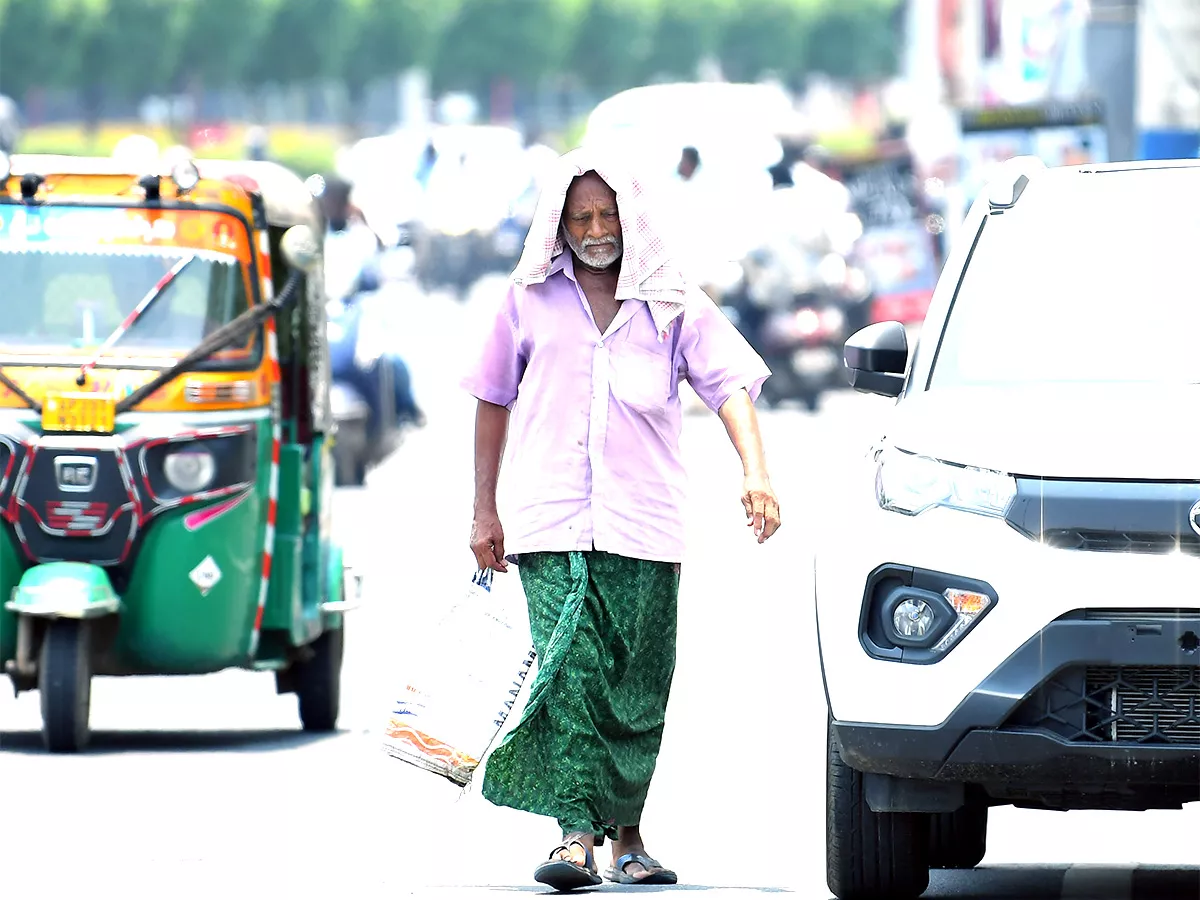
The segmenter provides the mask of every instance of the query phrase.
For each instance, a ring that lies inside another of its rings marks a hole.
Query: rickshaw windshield
[[[247,272],[233,245],[228,251],[150,240],[136,244],[51,238],[15,240],[8,222],[0,221],[0,233],[10,231],[0,242],[0,359],[19,363],[47,357],[87,357],[161,360],[181,357],[250,307]],[[255,346],[252,337],[245,346],[222,351],[215,359],[232,361],[249,356]],[[91,214],[126,216],[127,210],[87,210]],[[237,221],[224,216],[227,233]]]

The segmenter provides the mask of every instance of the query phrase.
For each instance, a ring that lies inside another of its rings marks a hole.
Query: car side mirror
[[[870,325],[854,333],[844,344],[844,362],[848,370],[849,386],[860,392],[889,397],[898,397],[902,391],[908,359],[907,333],[903,323],[888,321]]]

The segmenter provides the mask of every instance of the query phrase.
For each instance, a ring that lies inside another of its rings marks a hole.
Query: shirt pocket
[[[610,385],[613,396],[623,404],[645,415],[660,416],[665,414],[670,393],[670,358],[667,353],[648,350],[628,341],[612,344],[610,351]]]

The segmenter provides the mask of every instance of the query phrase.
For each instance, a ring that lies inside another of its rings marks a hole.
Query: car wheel
[[[841,758],[831,720],[827,726],[828,757],[827,762],[827,886],[838,900],[911,900],[920,896],[929,886],[929,815],[920,813],[877,813],[871,810],[864,797],[862,774],[846,765]]]
[[[969,797],[966,804],[955,812],[930,815],[930,841],[929,860],[931,868],[944,869],[970,869],[979,865],[986,853],[986,839],[988,820],[988,806],[977,798]]]

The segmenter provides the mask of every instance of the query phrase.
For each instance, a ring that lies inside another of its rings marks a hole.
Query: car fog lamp
[[[212,454],[205,450],[190,449],[171,453],[166,456],[163,465],[164,474],[172,487],[185,494],[193,494],[205,490],[212,482],[216,473],[216,464]]]
[[[174,165],[171,172],[171,177],[180,192],[185,193],[194,189],[200,181],[200,175],[197,165],[191,160],[181,160]]]
[[[957,613],[957,617],[953,625],[931,650],[934,654],[942,653],[955,644],[966,631],[992,604],[992,599],[988,595],[963,589],[948,588],[942,594]]]
[[[919,599],[906,599],[897,605],[893,613],[893,626],[897,634],[907,638],[922,639],[928,635],[935,623],[936,618],[934,610],[924,601]]]

